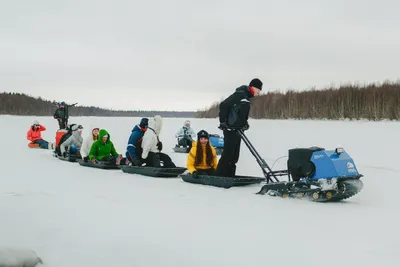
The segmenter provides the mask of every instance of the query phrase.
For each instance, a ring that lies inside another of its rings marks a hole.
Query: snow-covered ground
[[[35,118],[48,128],[43,134],[45,139],[54,141],[57,122],[49,117],[0,116],[2,154],[0,158],[1,165],[0,184],[0,246],[28,248],[34,250],[47,267],[98,267],[105,266],[132,267],[169,266],[174,267],[251,266],[319,266],[378,266],[397,267],[400,259],[399,204],[400,167],[398,160],[400,123],[391,122],[360,122],[251,120],[247,135],[267,162],[271,164],[278,158],[287,155],[288,148],[317,145],[329,149],[342,145],[354,159],[360,172],[364,175],[364,189],[357,195],[341,203],[315,203],[292,199],[280,199],[254,194],[260,189],[259,185],[239,188],[223,189],[186,183],[179,179],[158,179],[124,173],[118,170],[104,170],[89,168],[55,159],[50,150],[27,149],[26,133]],[[139,118],[114,118],[79,117],[70,119],[70,123],[80,123],[85,127],[84,136],[95,126],[107,129],[119,152],[124,153],[127,140],[134,125],[139,122]],[[161,139],[164,144],[164,149],[178,166],[185,166],[187,154],[177,154],[172,151],[175,141],[174,135],[185,119],[165,119]],[[261,175],[260,169],[244,143],[238,166],[238,174]],[[219,133],[217,119],[191,119],[196,132],[204,128],[211,133]],[[274,169],[284,168],[286,157],[275,163]]]

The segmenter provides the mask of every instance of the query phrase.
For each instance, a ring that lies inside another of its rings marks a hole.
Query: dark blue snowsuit
[[[140,123],[140,124],[135,126],[132,131],[129,139],[128,142],[126,154],[126,159],[132,162],[136,159],[141,159],[142,150],[141,145],[142,139],[147,128],[148,123],[148,119],[147,118],[143,118]]]

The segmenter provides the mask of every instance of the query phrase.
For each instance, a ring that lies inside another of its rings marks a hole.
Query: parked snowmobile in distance
[[[343,200],[352,197],[361,191],[363,187],[363,182],[359,179],[364,176],[359,173],[353,160],[347,152],[342,148],[337,148],[334,150],[326,150],[320,147],[300,148],[290,149],[287,163],[288,169],[273,171],[255,149],[247,138],[242,130],[238,130],[243,140],[248,147],[260,166],[266,179],[266,183],[257,194],[283,197],[302,198],[313,201],[320,202],[334,202]],[[277,177],[287,176],[289,181],[280,181]]]
[[[213,146],[215,148],[216,152],[217,155],[221,155],[223,151],[224,143],[224,138],[217,134],[210,134],[209,137],[209,141],[212,147]],[[173,147],[174,152],[181,153],[189,153],[190,151],[190,147],[179,146],[177,143],[174,148]]]

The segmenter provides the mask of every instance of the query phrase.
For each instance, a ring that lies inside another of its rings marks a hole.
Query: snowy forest
[[[5,93],[0,93],[0,114],[21,115],[52,116],[57,108],[57,102],[45,100],[40,97],[36,98],[25,94],[3,92]],[[98,116],[107,117],[111,116],[116,117],[140,117],[144,116],[149,117],[157,115],[161,115],[163,117],[179,117],[190,118],[196,116],[196,112],[164,111],[149,111],[139,110],[135,111],[113,110],[90,106],[91,107],[77,105],[69,109],[69,116]],[[70,105],[74,103],[66,103]]]
[[[334,120],[341,119],[400,120],[400,81],[398,82],[385,82],[381,84],[371,84],[363,86],[357,85],[344,85],[337,88],[314,89],[301,91],[291,90],[285,92],[273,91],[268,91],[259,96],[252,99],[250,117],[257,119],[330,119]],[[218,118],[219,102],[215,102],[208,108],[202,110],[185,112],[175,111],[149,111],[139,110],[133,111],[104,109],[99,107],[77,106],[69,109],[70,116],[98,116],[135,117],[160,115],[164,117],[209,118]],[[0,92],[0,114],[21,115],[51,116],[57,107],[56,102],[33,97],[25,94]]]
[[[269,119],[328,119],[337,120],[341,119],[396,120],[400,120],[400,82],[385,82],[381,84],[371,84],[363,86],[357,85],[344,85],[337,88],[315,89],[303,91],[297,91],[291,90],[284,93],[278,91],[265,93],[252,99],[250,117],[258,119],[264,118]],[[213,118],[218,117],[219,107],[219,102],[216,102],[209,108],[197,112],[197,117],[202,118]]]

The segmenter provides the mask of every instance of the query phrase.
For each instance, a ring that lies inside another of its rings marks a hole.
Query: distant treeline
[[[285,93],[277,92],[269,92],[252,99],[250,117],[257,119],[327,119],[338,120],[342,119],[395,120],[400,120],[400,82],[385,82],[381,84],[371,84],[363,86],[355,85],[345,85],[338,88],[330,88],[319,90],[314,89],[306,91],[296,91],[290,90]],[[215,102],[210,108],[198,112],[196,117],[203,118],[213,118],[218,117],[219,109],[219,103]]]
[[[33,115],[40,116],[52,116],[57,108],[57,102],[45,100],[40,97],[36,98],[25,94],[3,92],[5,93],[0,93],[0,114],[18,115],[27,116]],[[178,111],[148,111],[140,110],[134,111],[116,110],[112,110],[91,106],[76,106],[69,108],[69,116],[99,116],[106,117],[110,116],[117,117],[151,117],[157,115],[164,117],[177,117],[192,118],[197,116],[195,111],[182,112]],[[66,103],[70,105],[74,103]]]

